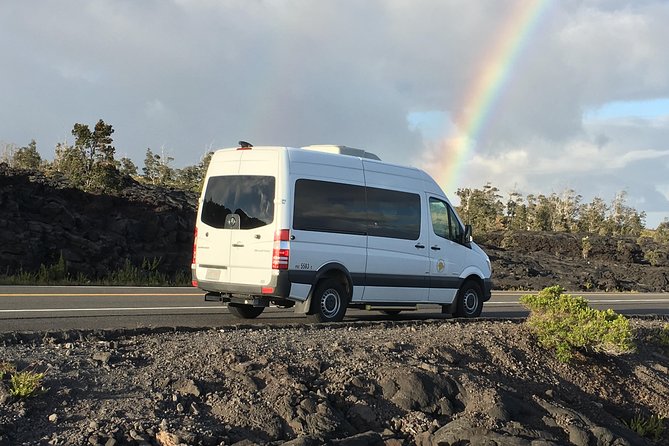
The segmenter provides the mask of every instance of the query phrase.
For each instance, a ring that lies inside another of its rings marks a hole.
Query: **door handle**
[[[435,245],[436,246],[432,246],[431,249],[437,251],[441,249],[440,247]]]
[[[234,243],[233,242],[232,247],[244,247],[244,244],[238,243]]]
[[[419,243],[414,246],[419,249],[424,249],[425,247],[425,246]]]

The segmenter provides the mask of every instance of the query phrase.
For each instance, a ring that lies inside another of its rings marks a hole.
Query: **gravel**
[[[663,438],[641,438],[624,424],[633,417],[669,416],[669,348],[656,335],[668,319],[633,319],[638,348],[635,353],[616,356],[580,352],[570,365],[558,362],[552,353],[539,348],[523,321],[464,320],[359,322],[324,325],[267,326],[197,329],[120,330],[104,332],[12,333],[0,335],[0,361],[10,362],[23,369],[46,373],[41,393],[23,400],[7,394],[10,383],[5,375],[0,386],[0,445],[320,445],[531,445],[624,445],[669,444],[667,421]]]

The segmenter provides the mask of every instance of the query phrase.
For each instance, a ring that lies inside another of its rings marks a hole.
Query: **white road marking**
[[[190,294],[150,293],[74,293],[0,293],[0,297],[121,297],[125,296],[128,297],[144,297],[148,296],[165,297],[200,297],[204,296],[204,293]]]
[[[8,309],[0,310],[0,313],[40,312],[81,312],[104,311],[140,311],[163,310],[193,310],[206,309],[210,310],[226,307],[210,306],[189,306],[187,307],[116,307],[94,308],[73,308],[69,309],[65,308],[55,308],[33,309]]]
[[[669,298],[659,298],[657,299],[614,299],[592,300],[588,300],[588,304],[622,304],[633,303],[646,304],[665,303],[669,303]],[[518,301],[498,302],[490,301],[484,302],[484,308],[488,306],[500,306],[517,305],[521,305]]]
[[[0,309],[0,313],[20,313],[29,312],[33,313],[66,312],[88,312],[111,311],[125,311],[129,312],[136,311],[155,311],[178,310],[209,310],[226,309],[226,306],[213,305],[211,306],[173,306],[151,307],[111,307],[89,308],[50,308],[28,309]],[[659,303],[669,303],[669,298],[661,298],[657,299],[631,299],[599,300],[589,300],[589,304],[645,304],[649,305]],[[518,301],[502,302],[491,302],[489,301],[484,304],[484,308],[492,306],[518,306],[522,305]]]

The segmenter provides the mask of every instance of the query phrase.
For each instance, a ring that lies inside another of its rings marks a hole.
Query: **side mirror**
[[[464,245],[470,246],[472,239],[472,227],[470,224],[466,224],[464,229],[463,240],[464,241],[462,241]]]

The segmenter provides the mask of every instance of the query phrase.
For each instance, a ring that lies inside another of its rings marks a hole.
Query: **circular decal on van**
[[[445,263],[443,259],[439,259],[437,263],[437,271],[440,273],[444,271],[445,267]]]

